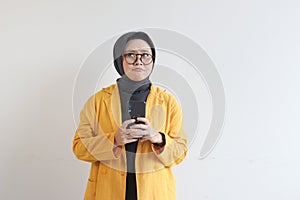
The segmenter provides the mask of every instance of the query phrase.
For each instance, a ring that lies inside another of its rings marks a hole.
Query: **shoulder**
[[[86,106],[95,106],[93,105],[97,104],[103,100],[107,98],[110,98],[117,85],[115,84],[113,84],[107,87],[103,88],[92,95],[90,96],[86,102]]]
[[[114,90],[116,89],[117,85],[118,84],[113,84],[109,86],[101,89],[100,91],[96,92],[93,96],[96,98],[103,98],[110,97]]]
[[[163,101],[170,104],[177,104],[177,102],[176,98],[165,89],[163,89],[157,86],[152,84],[151,87],[151,91],[152,95],[153,95],[157,98],[158,98]]]

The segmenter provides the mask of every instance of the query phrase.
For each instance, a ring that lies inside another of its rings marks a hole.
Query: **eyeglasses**
[[[148,53],[137,54],[135,53],[127,53],[122,56],[124,57],[126,62],[131,65],[132,64],[133,64],[137,61],[138,57],[139,56],[141,57],[139,58],[144,65],[148,65],[149,64],[153,61],[152,59],[152,55]]]

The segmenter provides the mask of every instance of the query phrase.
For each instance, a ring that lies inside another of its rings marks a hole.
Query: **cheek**
[[[125,75],[129,70],[130,69],[127,63],[123,60],[123,68]]]
[[[153,66],[149,66],[149,68],[148,66],[146,70],[148,75],[152,72]]]

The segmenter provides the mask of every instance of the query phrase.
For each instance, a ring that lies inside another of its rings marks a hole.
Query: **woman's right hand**
[[[135,122],[135,119],[131,119],[124,121],[120,128],[119,128],[115,134],[114,139],[115,137],[114,145],[116,146],[120,146],[124,145],[128,143],[134,142],[138,140],[138,138],[134,138],[130,135],[127,126],[128,128],[128,125]]]

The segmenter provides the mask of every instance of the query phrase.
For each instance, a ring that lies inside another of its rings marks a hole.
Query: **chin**
[[[145,79],[143,78],[135,78],[130,80],[137,81],[141,81]]]
[[[140,81],[145,79],[147,77],[143,77],[137,76],[139,77],[135,76],[127,76],[133,81]]]

